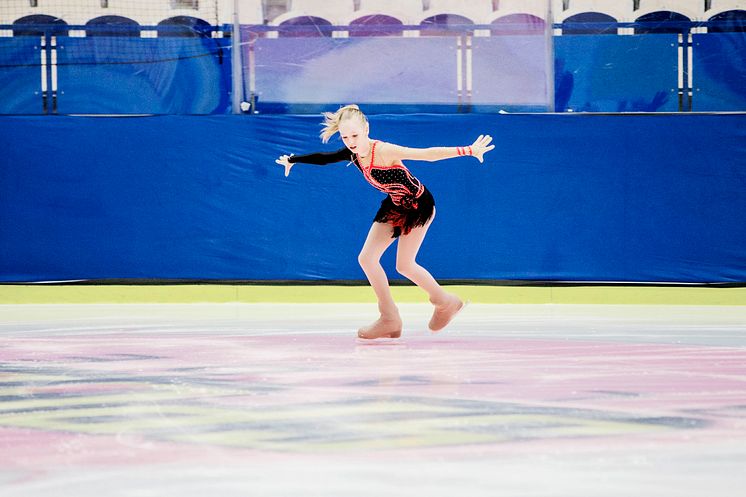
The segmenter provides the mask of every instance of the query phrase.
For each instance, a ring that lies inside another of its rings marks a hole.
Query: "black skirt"
[[[374,219],[374,222],[390,224],[393,228],[393,238],[397,238],[402,235],[407,235],[414,228],[426,225],[433,215],[435,204],[434,197],[425,187],[421,197],[404,197],[399,205],[394,204],[392,199],[389,195],[383,200],[379,209]]]

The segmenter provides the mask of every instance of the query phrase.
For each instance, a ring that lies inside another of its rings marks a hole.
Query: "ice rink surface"
[[[377,318],[373,304],[197,304],[189,305],[0,305],[0,496],[44,496],[431,496],[661,497],[744,496],[746,484],[746,307],[519,305],[470,305],[447,330],[432,336],[426,328],[432,307],[422,304],[401,305],[405,333],[400,340],[358,342],[355,329]]]

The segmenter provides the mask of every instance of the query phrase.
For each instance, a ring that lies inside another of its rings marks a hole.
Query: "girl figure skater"
[[[387,194],[376,215],[358,258],[360,264],[377,297],[380,318],[370,325],[359,329],[358,337],[363,339],[396,338],[401,337],[402,321],[391,294],[387,276],[379,260],[385,250],[398,238],[396,270],[425,291],[435,308],[428,327],[434,332],[443,329],[464,306],[464,302],[455,295],[445,292],[428,271],[415,262],[416,256],[435,214],[434,198],[424,185],[408,171],[401,161],[409,159],[430,162],[462,156],[473,156],[483,163],[483,155],[494,148],[490,135],[480,135],[471,146],[453,147],[409,148],[369,138],[369,122],[357,105],[347,105],[332,113],[325,113],[321,139],[325,144],[335,133],[340,132],[345,147],[335,152],[303,155],[283,155],[275,162],[285,167],[286,178],[296,163],[323,165],[342,161],[353,163],[373,187]]]

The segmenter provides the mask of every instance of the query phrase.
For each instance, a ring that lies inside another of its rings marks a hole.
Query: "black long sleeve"
[[[303,155],[291,156],[287,159],[291,163],[302,163],[318,165],[325,165],[337,162],[347,161],[348,162],[352,161],[353,153],[345,147],[335,152],[322,152]]]

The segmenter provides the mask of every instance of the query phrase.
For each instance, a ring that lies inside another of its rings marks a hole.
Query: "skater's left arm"
[[[459,147],[440,147],[418,148],[405,147],[388,143],[386,143],[381,151],[387,161],[394,162],[400,160],[416,160],[432,162],[462,156],[473,156],[482,162],[484,154],[494,149],[495,145],[491,145],[492,139],[491,135],[480,135],[471,146]]]

